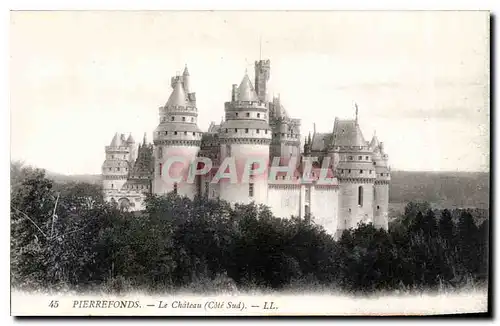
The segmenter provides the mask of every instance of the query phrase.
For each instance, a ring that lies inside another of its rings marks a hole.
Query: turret
[[[370,143],[370,147],[373,151],[372,158],[376,174],[376,179],[374,185],[374,200],[373,204],[374,220],[374,226],[388,230],[388,210],[389,194],[390,172],[390,168],[388,165],[388,156],[385,152],[383,143],[379,141],[375,133]]]
[[[221,146],[220,151],[221,162],[230,156],[236,163],[236,170],[238,178],[238,184],[231,184],[228,179],[220,180],[219,185],[221,198],[230,202],[248,202],[253,201],[264,204],[267,200],[267,177],[262,175],[251,180],[242,180],[245,164],[251,164],[249,160],[258,160],[267,166],[269,158],[269,146],[271,139],[271,131],[267,119],[267,108],[264,102],[260,100],[246,72],[238,88],[233,90],[230,102],[225,102],[225,120],[220,127],[219,136]]]
[[[187,95],[188,94],[190,93],[190,77],[188,69],[186,64],[183,74],[183,83],[184,89]]]
[[[126,141],[126,144],[129,146],[130,150],[129,161],[132,165],[134,163],[137,157],[137,144],[136,144],[134,139],[132,136],[132,134],[130,134]]]
[[[173,89],[165,105],[159,108],[160,123],[155,130],[153,139],[155,163],[154,170],[155,178],[153,184],[153,191],[156,193],[165,193],[173,191],[177,191],[180,195],[185,195],[192,198],[196,192],[195,185],[184,182],[188,176],[189,166],[195,159],[200,147],[202,134],[197,124],[198,111],[196,105],[194,93],[188,93],[186,89],[186,82],[185,77],[189,76],[189,72],[185,69],[183,76],[172,77],[172,85]],[[177,162],[169,168],[170,161],[166,161],[170,157],[176,157],[184,159],[184,163]],[[179,182],[172,180],[180,177]],[[188,90],[189,88],[189,77],[188,79]]]
[[[334,128],[332,135],[332,142],[329,146],[329,152],[333,155],[338,155],[338,163],[336,166],[336,174],[340,184],[340,199],[339,232],[345,229],[354,228],[360,223],[373,223],[373,205],[374,183],[376,179],[376,174],[372,159],[372,153],[369,143],[365,141],[358,122],[358,109],[356,104],[356,116],[354,120],[343,120],[335,119]]]
[[[125,138],[125,135],[116,133],[113,138],[109,146],[105,147],[106,158],[102,165],[103,185],[104,195],[106,200],[110,200],[113,196],[113,194],[120,190],[125,183],[126,182],[130,167],[130,147]]]
[[[311,152],[312,139],[311,138],[311,134],[309,131],[308,137],[306,139],[304,146],[304,156],[310,156]]]
[[[272,129],[273,139],[272,137],[271,149],[270,153],[271,157],[281,157],[282,164],[288,164],[288,160],[292,157],[299,157],[300,153],[300,144],[301,136],[300,131],[301,121],[298,119],[294,119],[290,118],[283,105],[279,96],[273,98],[272,103],[269,103],[269,123]]]
[[[270,60],[260,60],[255,62],[255,90],[258,97],[263,102],[267,101],[267,83],[269,79],[270,75]]]

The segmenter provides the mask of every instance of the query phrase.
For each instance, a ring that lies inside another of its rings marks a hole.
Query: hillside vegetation
[[[406,203],[412,201],[423,201],[428,202],[440,208],[476,208],[489,209],[489,181],[490,177],[489,173],[479,172],[422,172],[392,171],[391,175],[390,200],[391,203]]]

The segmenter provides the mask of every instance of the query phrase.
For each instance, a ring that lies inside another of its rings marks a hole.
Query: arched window
[[[363,188],[364,187],[360,186],[358,188],[358,204],[359,206],[363,206]]]
[[[161,158],[163,157],[163,149],[164,148],[160,147],[158,149],[158,158],[162,159]]]
[[[178,184],[176,183],[174,183],[174,189],[173,187],[174,194],[178,194]]]

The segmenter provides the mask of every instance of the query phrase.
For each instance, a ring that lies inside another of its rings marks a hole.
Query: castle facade
[[[240,84],[232,84],[231,97],[225,104],[225,118],[218,124],[213,121],[207,131],[203,132],[197,125],[198,111],[195,92],[190,87],[190,76],[187,66],[182,74],[171,78],[172,91],[165,105],[159,107],[159,123],[153,134],[153,144],[147,143],[145,135],[142,143],[136,143],[131,135],[115,134],[110,145],[105,147],[106,157],[102,167],[103,187],[105,199],[116,203],[125,209],[142,210],[146,193],[163,194],[171,192],[194,199],[196,195],[222,199],[232,203],[254,203],[268,205],[275,216],[285,218],[296,216],[303,218],[310,217],[315,223],[320,224],[330,233],[337,236],[345,229],[356,227],[360,223],[372,223],[377,227],[387,229],[390,174],[387,155],[382,142],[374,135],[371,141],[366,141],[359,126],[357,107],[354,120],[342,120],[335,118],[333,126],[329,132],[308,134],[302,146],[301,119],[291,118],[277,96],[268,101],[267,94],[267,85],[270,75],[270,60],[255,61],[255,79],[253,85],[246,72]],[[234,182],[220,175],[231,169],[235,170],[238,180]],[[259,175],[244,176],[241,171],[262,171]],[[172,162],[173,156],[194,164],[180,164],[179,160]],[[278,166],[274,174],[265,167]],[[203,173],[193,175],[193,166]]]

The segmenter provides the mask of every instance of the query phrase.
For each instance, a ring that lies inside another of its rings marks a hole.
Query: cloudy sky
[[[230,96],[231,84],[240,82],[247,68],[253,81],[253,62],[262,54],[262,58],[271,60],[270,94],[279,94],[289,114],[301,119],[304,137],[315,125],[318,132],[331,132],[336,115],[339,119],[354,118],[353,102],[359,105],[360,122],[365,138],[369,141],[375,131],[389,153],[391,168],[399,170],[466,171],[489,171],[489,18],[486,12],[167,12],[48,12],[16,12],[11,15],[10,35],[11,157],[60,173],[99,173],[104,156],[104,146],[109,144],[115,132],[131,132],[138,141],[146,131],[149,141],[158,122],[158,107],[166,102],[170,93],[170,77],[188,65],[192,81],[192,89],[197,93],[200,127],[205,131],[212,120],[219,122],[224,113],[223,106]]]

